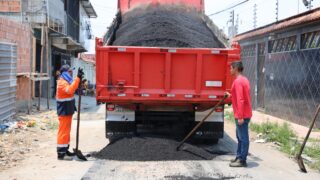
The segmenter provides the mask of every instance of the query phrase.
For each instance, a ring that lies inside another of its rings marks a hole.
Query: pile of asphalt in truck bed
[[[208,27],[205,21],[197,11],[173,6],[152,6],[137,8],[125,13],[122,18],[122,22],[116,32],[115,41],[114,39],[113,45],[124,46],[135,46],[158,47],[180,47],[203,48],[223,48],[225,47]]]
[[[116,160],[123,161],[152,161],[175,160],[210,160],[214,158],[214,155],[208,152],[201,148],[188,144],[184,144],[178,152],[175,148],[178,146],[179,142],[169,139],[150,137],[134,137],[132,138],[124,138],[106,146],[100,151],[92,155],[100,159]]]

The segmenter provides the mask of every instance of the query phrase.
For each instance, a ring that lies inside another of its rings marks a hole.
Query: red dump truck
[[[112,26],[109,29],[109,35],[103,39],[96,38],[96,78],[97,82],[96,87],[96,99],[98,104],[102,103],[106,104],[106,136],[111,141],[126,136],[132,136],[139,133],[140,129],[151,129],[155,132],[166,125],[166,132],[179,131],[184,135],[199,121],[206,115],[217,102],[223,98],[224,92],[230,90],[232,81],[229,71],[231,62],[236,61],[240,59],[240,45],[234,44],[229,48],[190,48],[115,46],[110,43],[110,39],[114,38],[112,34],[117,31],[115,27],[120,22],[114,21]],[[217,142],[219,138],[223,138],[224,126],[224,104],[198,129],[193,138],[207,139],[213,142]],[[137,4],[148,2],[145,0],[120,0],[118,5],[119,9],[118,17]],[[202,0],[189,0],[180,1],[166,0],[164,1],[156,1],[166,4],[172,4],[182,2],[194,7],[203,14],[204,4]],[[230,99],[226,99],[225,104],[230,104]]]

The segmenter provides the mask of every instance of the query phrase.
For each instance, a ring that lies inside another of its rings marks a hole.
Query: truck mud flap
[[[194,139],[202,139],[206,140],[215,139],[223,138],[224,132],[224,123],[222,122],[204,122],[202,126],[196,131],[192,137]],[[195,122],[193,128],[197,123],[199,122]]]
[[[106,138],[108,138],[111,143],[121,138],[127,137],[131,137],[136,135],[136,123],[133,121],[106,121],[105,123],[106,131]]]

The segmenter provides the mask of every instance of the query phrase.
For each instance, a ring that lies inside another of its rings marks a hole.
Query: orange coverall
[[[80,78],[76,77],[74,81],[70,84],[64,79],[60,77],[58,80],[57,85],[56,102],[57,100],[57,110],[59,122],[59,127],[57,137],[57,149],[58,155],[63,155],[68,151],[70,140],[70,136],[72,117],[76,109],[75,102],[74,94],[78,87],[80,83]]]

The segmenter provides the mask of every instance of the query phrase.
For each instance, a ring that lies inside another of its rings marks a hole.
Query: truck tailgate
[[[96,74],[97,84],[96,89],[97,93],[96,97],[98,103],[190,103],[202,103],[216,101],[223,97],[225,91],[230,90],[232,80],[229,70],[231,61],[240,60],[240,47],[235,43],[231,49],[208,49],[186,48],[165,48],[106,46],[102,46],[102,39],[96,39]]]

